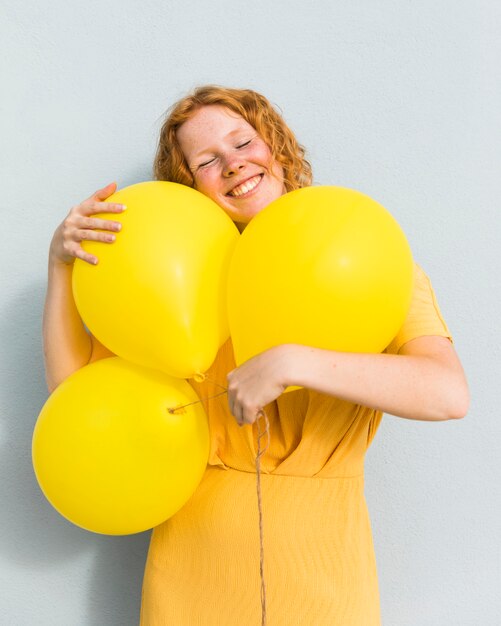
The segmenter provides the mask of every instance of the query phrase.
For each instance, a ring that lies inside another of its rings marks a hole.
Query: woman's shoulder
[[[410,304],[406,317],[399,331],[385,351],[396,354],[404,344],[412,339],[422,336],[443,336],[452,340],[451,334],[442,313],[430,278],[421,265],[415,262],[414,267],[414,281]]]

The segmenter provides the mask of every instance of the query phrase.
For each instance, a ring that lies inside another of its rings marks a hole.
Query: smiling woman
[[[207,85],[198,89],[191,95],[174,105],[162,128],[155,163],[155,176],[161,180],[169,180],[194,187],[214,200],[226,211],[242,230],[254,215],[283,193],[311,184],[312,180],[310,164],[304,158],[305,151],[286,124],[267,99],[251,90],[239,90]]]
[[[180,146],[193,176],[195,188],[212,199],[223,208],[233,221],[241,225],[247,224],[258,212],[285,192],[284,175],[282,166],[272,158],[271,150],[248,122],[227,108],[219,105],[211,105],[199,109],[179,129],[177,135]]]
[[[255,493],[258,416],[265,409],[270,425],[270,446],[261,460],[267,614],[270,626],[305,625],[380,626],[378,582],[370,522],[364,495],[364,457],[385,412],[408,419],[437,421],[461,418],[466,414],[469,401],[467,382],[427,275],[416,265],[410,310],[400,330],[381,355],[322,350],[312,346],[289,344],[274,346],[236,367],[231,339],[222,346],[204,381],[189,380],[204,405],[209,419],[211,445],[208,466],[200,486],[180,512],[153,530],[144,577],[140,626],[189,625],[228,626],[259,624],[261,618],[258,513]],[[242,230],[256,214],[284,193],[311,184],[311,169],[296,138],[267,99],[252,91],[203,86],[173,106],[162,128],[155,163],[155,177],[194,187],[217,202]],[[104,202],[116,189],[112,183],[74,207],[53,236],[49,260],[49,284],[44,315],[44,346],[48,386],[51,390],[77,368],[113,354],[93,337],[88,335],[75,307],[71,289],[71,269],[75,256],[93,264],[98,259],[83,251],[81,240],[94,240],[109,244],[119,235],[120,223],[93,217],[100,212],[122,212],[121,206]],[[221,386],[228,386],[228,398],[222,397]],[[283,394],[287,386],[300,388]]]

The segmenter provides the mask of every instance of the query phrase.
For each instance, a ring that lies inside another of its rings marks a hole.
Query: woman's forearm
[[[92,350],[92,343],[78,312],[72,295],[72,265],[55,262],[50,258],[48,272],[48,285],[43,316],[43,340],[46,381],[50,392],[72,373],[89,362]]]
[[[121,228],[121,223],[113,220],[107,220],[95,216],[103,212],[120,214],[125,209],[124,205],[104,202],[117,189],[114,182],[98,190],[86,200],[74,206],[60,225],[56,228],[51,243],[49,253],[48,286],[43,317],[43,338],[46,378],[47,384],[50,391],[71,374],[90,362],[113,355],[109,350],[87,332],[76,307],[72,291],[72,276],[73,264],[76,258],[94,264],[98,262],[98,257],[86,251],[81,244],[86,240],[112,244]]]
[[[295,358],[291,359],[288,384],[305,387],[397,416],[409,419],[436,421],[463,417],[466,412],[468,403],[468,392],[461,368],[451,367],[439,359],[423,355],[362,354],[330,351],[298,345],[291,346]]]

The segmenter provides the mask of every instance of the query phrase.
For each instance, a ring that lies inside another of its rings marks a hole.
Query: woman
[[[256,417],[264,407],[270,421],[271,445],[262,460],[265,570],[268,624],[371,626],[380,625],[377,575],[370,525],[363,489],[364,455],[374,436],[384,412],[404,418],[433,421],[460,418],[466,414],[469,401],[467,383],[428,278],[418,266],[410,312],[402,328],[383,354],[342,353],[293,344],[275,346],[236,368],[230,339],[220,350],[204,382],[190,381],[204,404],[210,422],[211,448],[208,467],[199,488],[181,511],[153,531],[145,573],[141,617],[141,626],[186,625],[228,626],[260,623],[259,532],[255,491]],[[285,192],[311,184],[311,173],[302,149],[283,120],[266,99],[252,91],[207,86],[180,101],[172,109],[162,129],[155,164],[155,177],[191,185],[217,202],[242,231],[253,216]],[[104,210],[120,214],[122,207],[103,202],[116,188],[112,183],[72,209],[55,234],[50,249],[49,282],[44,319],[44,337],[47,379],[50,390],[80,366],[113,354],[86,332],[71,296],[71,265],[75,257],[98,262],[80,247],[82,239],[112,243],[120,223],[93,217]],[[221,396],[211,399],[227,383],[228,400]],[[282,395],[289,384],[302,388]]]

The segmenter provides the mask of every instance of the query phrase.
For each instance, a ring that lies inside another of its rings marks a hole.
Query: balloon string
[[[261,626],[266,626],[266,589],[264,571],[264,544],[263,521],[261,490],[261,458],[269,448],[270,442],[270,434],[269,421],[265,411],[260,409],[256,423],[258,432],[257,440],[256,469],[257,493],[259,520],[260,556],[261,601],[262,617]],[[267,438],[265,446],[261,449],[261,438],[266,435]],[[261,418],[264,418],[265,426],[264,431],[261,431],[260,422]]]
[[[260,587],[261,605],[261,626],[266,626],[266,588],[264,572],[264,543],[263,520],[261,483],[261,457],[265,454],[269,447],[270,443],[270,429],[269,420],[265,412],[262,408],[258,414],[256,419],[257,431],[257,451],[255,460],[257,497],[259,522],[260,558],[260,579],[261,583]],[[197,383],[206,380],[214,384],[224,390],[216,395],[206,398],[207,401],[218,397],[227,393],[228,389],[222,385],[204,375],[197,374]],[[172,414],[177,413],[185,408],[203,402],[199,400],[167,410]],[[266,435],[266,445],[261,449],[261,439]],[[261,430],[260,418],[263,418],[265,423],[264,430]]]
[[[168,413],[173,414],[177,414],[183,411],[185,408],[202,402],[201,400],[197,400],[197,401],[192,402],[182,405],[167,409]],[[227,393],[227,389],[213,396],[206,398],[207,401],[218,397],[223,395]]]

